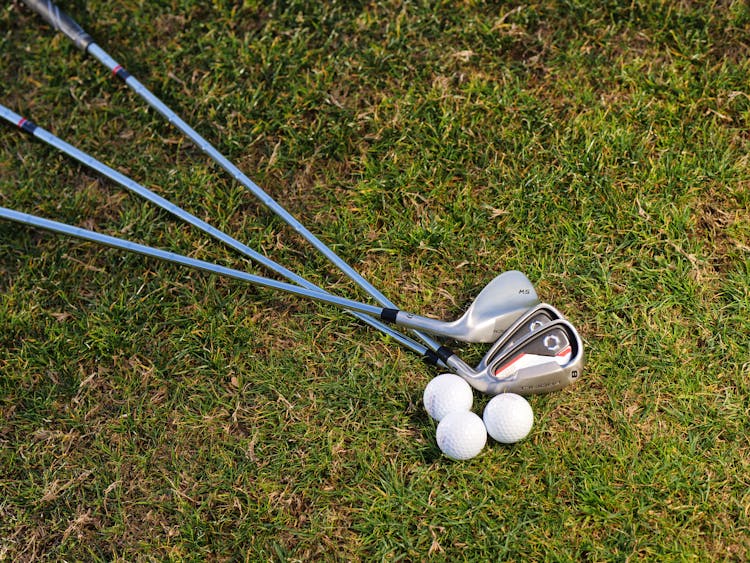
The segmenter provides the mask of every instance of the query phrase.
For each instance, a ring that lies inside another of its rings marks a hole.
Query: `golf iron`
[[[222,241],[273,270],[299,283],[311,289],[319,289],[302,278],[252,250],[222,232],[215,229],[167,201],[102,164],[28,121],[0,106],[0,114],[10,122],[15,124],[82,162],[94,168],[124,186],[154,202]],[[353,313],[363,320],[385,332],[402,344],[423,356],[430,363],[442,364],[440,357],[397,332],[368,317],[357,313]],[[441,348],[441,354],[448,354],[447,349]],[[463,369],[463,373],[472,376],[470,371]],[[497,348],[497,344],[491,351],[491,356]],[[483,362],[488,362],[489,355]]]
[[[483,369],[475,370],[452,353],[438,354],[441,360],[456,373],[468,381],[475,389],[488,394],[511,392],[522,394],[546,393],[563,388],[579,376],[583,360],[582,343],[573,326],[561,319],[556,319],[538,330],[532,331],[505,353],[482,361]],[[383,309],[343,298],[243,272],[229,268],[80,228],[9,209],[0,207],[0,218],[70,236],[204,271],[225,276],[263,287],[279,290],[370,315],[382,314]],[[570,347],[563,364],[556,359],[524,365],[512,370],[505,369],[504,359],[532,353],[538,346],[535,339],[553,334],[553,330],[560,331],[554,335]]]

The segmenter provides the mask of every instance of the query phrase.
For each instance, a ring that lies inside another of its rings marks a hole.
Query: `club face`
[[[539,299],[531,281],[522,273],[517,271],[507,271],[494,278],[480,293],[463,316],[456,323],[456,333],[449,335],[458,340],[467,342],[484,343],[494,342],[500,335],[531,307],[538,305]]]
[[[513,323],[492,346],[487,352],[476,368],[477,371],[481,371],[496,358],[508,350],[517,342],[531,333],[551,322],[564,317],[557,309],[546,303],[541,303],[528,310]]]
[[[497,355],[495,359],[486,366],[483,373],[483,391],[489,394],[497,394],[503,392],[512,392],[525,395],[546,393],[559,390],[569,385],[581,376],[583,365],[583,348],[581,339],[574,327],[566,321],[559,319],[552,321],[521,339],[502,354]]]

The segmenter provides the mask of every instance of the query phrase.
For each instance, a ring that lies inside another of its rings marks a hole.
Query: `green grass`
[[[458,464],[442,457],[435,443],[435,425],[422,410],[421,392],[435,370],[335,309],[7,223],[0,227],[0,560],[306,561],[311,560],[743,561],[750,557],[750,158],[750,11],[744,2],[626,2],[579,0],[520,3],[446,2],[233,3],[179,2],[65,2],[61,4],[103,47],[325,241],[403,307],[446,319],[457,315],[494,275],[509,268],[527,272],[542,298],[562,310],[581,331],[588,359],[583,379],[564,392],[531,398],[537,422],[528,439],[510,448],[492,444],[476,459]],[[343,295],[364,296],[104,69],[16,2],[0,10],[0,102],[310,278]],[[252,268],[230,252],[10,126],[0,129],[0,204],[241,268]],[[481,346],[456,346],[473,363]]]

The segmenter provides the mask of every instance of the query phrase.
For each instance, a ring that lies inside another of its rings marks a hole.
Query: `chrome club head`
[[[563,319],[555,319],[522,338],[504,352],[498,355],[488,364],[483,372],[489,379],[488,386],[492,393],[511,392],[522,394],[533,394],[546,393],[562,389],[579,378],[583,367],[583,346],[579,335],[573,325]]]
[[[497,353],[474,369],[454,356],[447,359],[448,365],[478,391],[491,395],[507,392],[513,392],[523,395],[542,394],[562,389],[580,377],[583,367],[583,344],[576,330],[569,322],[559,318],[550,321],[512,342],[507,341],[502,353]]]
[[[530,280],[521,272],[512,270],[504,272],[496,277],[482,290],[463,315],[455,321],[449,322],[402,314],[398,316],[397,323],[402,325],[465,342],[480,343],[494,342],[517,318],[539,302],[537,294]]]
[[[537,294],[530,280],[522,272],[512,270],[503,273],[494,278],[479,294],[462,317],[456,322],[464,327],[465,334],[472,337],[465,340],[471,342],[492,342],[500,336],[520,315],[539,302]]]

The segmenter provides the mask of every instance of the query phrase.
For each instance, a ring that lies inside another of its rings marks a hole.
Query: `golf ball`
[[[487,431],[481,417],[470,411],[464,410],[462,411],[455,411],[446,415],[438,424],[436,436],[438,446],[445,456],[454,460],[465,460],[475,457],[483,449],[487,440]]]
[[[512,393],[503,393],[492,398],[487,404],[483,413],[483,421],[490,436],[499,443],[510,444],[520,441],[528,435],[533,425],[533,411],[527,400],[522,396]]]
[[[437,376],[430,381],[423,392],[423,403],[429,415],[436,421],[441,421],[448,413],[456,411],[470,411],[473,403],[473,394],[472,389],[466,381],[457,375],[449,373],[445,373]]]

